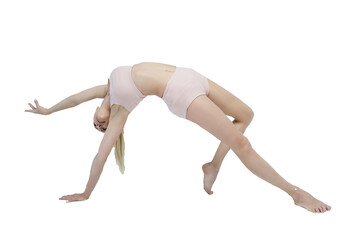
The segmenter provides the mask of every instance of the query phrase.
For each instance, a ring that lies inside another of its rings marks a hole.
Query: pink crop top
[[[109,89],[110,97],[110,108],[114,104],[120,105],[126,108],[130,113],[146,96],[142,94],[135,84],[131,76],[131,72],[132,66],[122,66],[113,70],[111,74],[109,79],[110,85]]]

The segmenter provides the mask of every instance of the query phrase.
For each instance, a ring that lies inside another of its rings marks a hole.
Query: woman
[[[93,118],[95,128],[105,133],[98,152],[93,161],[89,179],[84,193],[64,196],[59,199],[70,202],[85,200],[89,198],[101,174],[103,167],[112,148],[115,144],[115,153],[118,164],[122,173],[124,172],[123,155],[124,145],[122,131],[128,116],[135,107],[148,95],[156,95],[164,100],[170,111],[178,116],[189,120],[197,124],[219,139],[221,143],[212,161],[203,165],[204,179],[204,189],[209,194],[213,193],[211,189],[215,181],[224,157],[231,148],[249,170],[259,177],[288,193],[293,199],[295,204],[315,213],[330,211],[331,207],[316,199],[305,191],[289,183],[283,178],[260,156],[254,150],[249,141],[243,134],[253,117],[253,113],[251,109],[236,97],[215,83],[191,69],[156,63],[141,63],[136,65],[116,68],[111,74],[107,85],[103,85],[91,88],[71,96],[58,103],[49,109],[44,108],[35,100],[35,106],[28,104],[33,109],[25,111],[40,114],[48,114],[78,105],[83,102],[98,98],[104,98],[101,106],[97,108]],[[226,115],[233,117],[234,121],[230,121]]]

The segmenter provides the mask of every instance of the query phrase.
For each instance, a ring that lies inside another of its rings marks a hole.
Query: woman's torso
[[[148,62],[143,62],[145,63],[140,63],[132,66],[131,75],[135,85],[143,95],[156,95],[161,98],[162,98],[164,92],[167,85],[167,83],[175,71],[176,70],[176,66],[158,63]]]

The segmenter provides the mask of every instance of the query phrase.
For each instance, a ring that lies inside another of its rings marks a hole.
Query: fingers
[[[68,203],[76,201],[82,201],[88,199],[81,194],[74,194],[72,195],[66,195],[58,199],[61,200],[66,200],[67,202]]]
[[[29,112],[36,113],[37,108],[35,107],[30,103],[27,104],[30,106],[31,110],[30,109],[26,110],[25,111],[25,112]],[[36,106],[39,107],[38,101],[35,99],[34,101]]]
[[[60,198],[58,199],[61,200],[66,200],[68,202],[78,201],[77,197],[76,195],[78,194],[73,194],[75,195],[67,195]]]
[[[26,110],[25,111],[25,112],[40,113],[38,112],[40,107],[39,103],[37,99],[35,99],[34,102],[36,106],[36,107],[30,103],[27,104],[30,106],[31,110],[30,109]]]
[[[34,110],[37,109],[30,103],[27,104]]]
[[[58,199],[61,200],[68,200],[68,199],[70,195],[66,195],[60,198]]]
[[[61,200],[66,200],[68,202],[72,200],[73,199],[72,195],[66,195],[58,199]]]
[[[61,196],[63,197],[59,198],[59,200],[68,200],[68,196]]]

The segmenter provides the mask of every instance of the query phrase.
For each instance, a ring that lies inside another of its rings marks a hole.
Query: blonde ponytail
[[[124,174],[125,168],[124,161],[125,145],[124,138],[123,133],[124,135],[124,131],[123,129],[119,137],[114,146],[115,148],[115,152],[114,150],[117,166],[118,164],[121,173]]]

